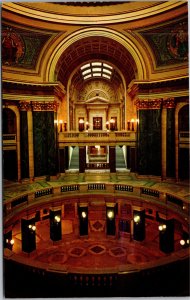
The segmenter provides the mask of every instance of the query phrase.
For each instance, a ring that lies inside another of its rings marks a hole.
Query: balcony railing
[[[180,131],[179,134],[179,143],[184,143],[184,144],[188,143],[189,145],[190,139],[190,132],[188,131]]]
[[[112,144],[113,145],[117,144],[120,145],[125,145],[133,143],[137,142],[136,141],[136,132],[134,131],[87,131],[81,132],[75,131],[71,131],[69,132],[59,132],[58,137],[58,141],[60,144],[69,145],[76,145],[76,146],[88,144],[93,145],[99,144],[106,145]]]
[[[16,134],[3,134],[3,145],[12,145],[16,144]]]

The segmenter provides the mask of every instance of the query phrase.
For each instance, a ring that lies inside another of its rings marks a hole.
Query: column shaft
[[[162,160],[161,164],[162,170],[162,179],[166,179],[166,153],[167,149],[166,142],[166,131],[167,115],[167,109],[165,108],[162,109],[161,122],[161,154]]]
[[[33,180],[34,176],[34,153],[33,136],[33,122],[32,111],[30,110],[27,111],[28,128],[28,143],[29,159],[29,177],[31,181]]]

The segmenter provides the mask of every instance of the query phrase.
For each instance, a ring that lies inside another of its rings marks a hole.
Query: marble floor
[[[50,229],[49,220],[36,222],[36,250],[35,250],[29,254],[22,252],[20,224],[16,224],[13,228],[13,238],[15,242],[13,248],[13,252],[20,256],[39,263],[43,267],[48,268],[52,267],[64,269],[71,272],[86,272],[103,271],[112,272],[125,269],[132,270],[140,266],[145,267],[148,262],[157,263],[159,259],[173,254],[166,254],[159,249],[159,238],[158,225],[152,221],[146,220],[146,236],[145,240],[141,242],[133,240],[130,236],[126,237],[118,237],[106,236],[105,232],[89,232],[89,236],[79,237],[76,238],[73,234],[72,221],[68,220],[62,220],[62,241],[53,242],[50,238]],[[179,232],[175,232],[175,251],[180,249],[180,245],[179,243],[181,236]]]

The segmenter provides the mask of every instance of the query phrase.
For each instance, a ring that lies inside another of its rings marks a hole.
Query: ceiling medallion
[[[168,43],[167,42],[168,49],[171,55],[176,59],[183,60],[187,60],[188,56],[188,30],[187,25],[184,21],[184,23],[181,23],[174,28],[174,30],[172,30],[169,36]]]
[[[24,56],[25,48],[24,43],[22,40],[21,36],[15,32],[12,28],[9,27],[2,31],[2,60],[3,64],[8,65],[10,65],[17,64],[22,57]]]

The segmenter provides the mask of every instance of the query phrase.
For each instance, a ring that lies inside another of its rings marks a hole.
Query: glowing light
[[[102,76],[103,77],[110,79],[111,77],[108,75],[103,73]]]
[[[185,245],[185,240],[180,240],[180,245],[183,246]]]
[[[114,212],[110,210],[111,211],[108,211],[107,215],[109,219],[112,219],[114,216]]]
[[[84,68],[90,67],[90,63],[86,64],[81,67],[81,70],[86,69]]]
[[[103,66],[108,68],[113,69],[113,67],[105,63],[103,63]]]
[[[84,71],[83,70],[82,75],[85,75],[91,72],[91,69],[88,69]]]
[[[101,66],[103,64],[100,62],[92,62],[92,66]]]
[[[60,216],[55,216],[55,218],[54,218],[57,223],[58,221],[58,224],[61,220]]]
[[[82,214],[82,218],[86,218],[87,215],[85,211],[82,211],[81,216]]]
[[[110,70],[104,69],[103,68],[103,72],[111,75],[112,73]]]
[[[84,76],[84,80],[92,77],[90,73],[89,75]]]
[[[134,217],[134,222],[137,223],[140,221],[140,217],[141,216],[137,215]]]

